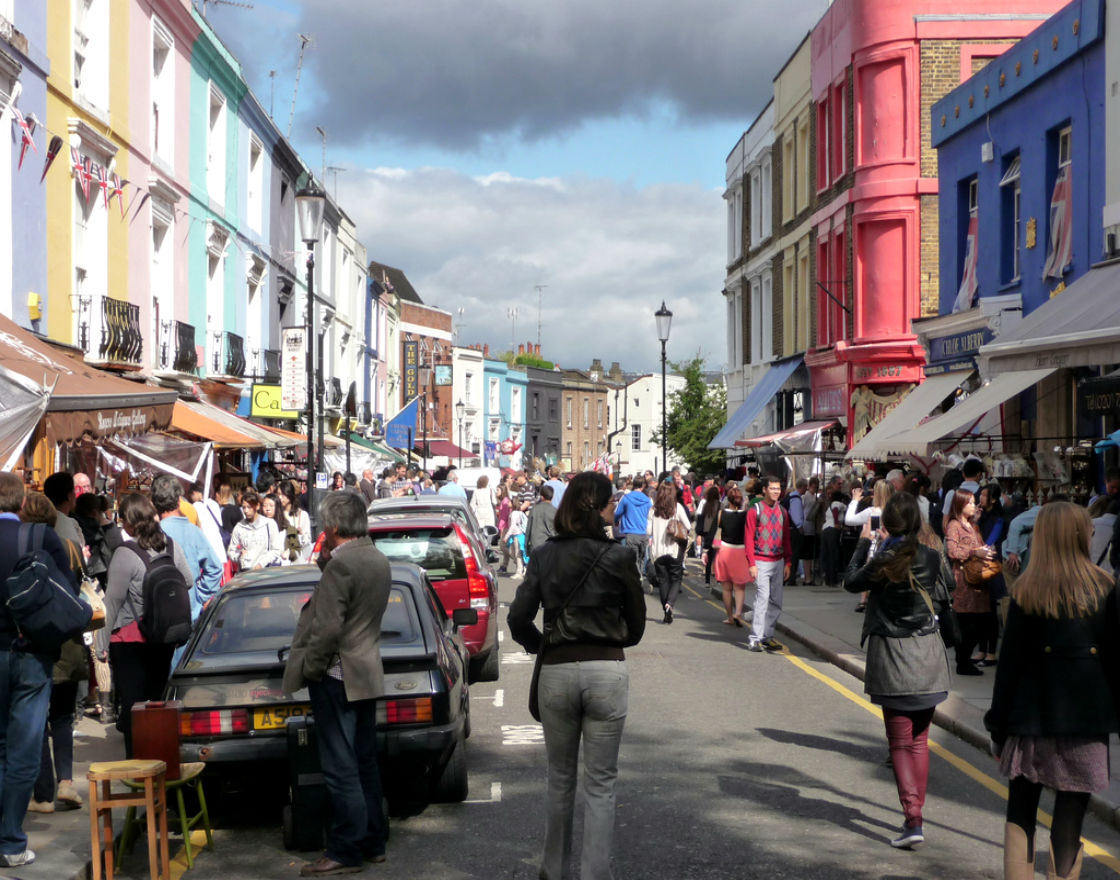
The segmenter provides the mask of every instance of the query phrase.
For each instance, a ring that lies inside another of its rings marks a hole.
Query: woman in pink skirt
[[[1117,601],[1111,576],[1094,564],[1089,554],[1092,523],[1085,509],[1067,502],[1052,502],[1040,509],[1033,533],[1030,565],[1013,587],[991,707],[984,719],[1003,773],[1010,779],[1004,846],[1004,877],[1013,880],[1033,879],[1035,819],[1043,786],[1055,790],[1048,877],[1063,880],[1080,877],[1083,853],[1080,841],[1083,820],[1091,793],[1104,790],[1109,784],[1109,735],[1118,729],[1118,713],[1114,700],[1120,689],[1116,664],[1120,629],[1117,619]]]
[[[722,589],[724,606],[727,614],[724,624],[740,627],[744,626],[741,617],[747,583],[751,580],[744,542],[746,512],[743,506],[743,495],[739,486],[733,482],[727,489],[724,508],[720,512],[719,522],[716,528],[722,538],[715,562],[715,576]]]

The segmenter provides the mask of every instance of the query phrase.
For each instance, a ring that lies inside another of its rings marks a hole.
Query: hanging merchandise
[[[61,136],[55,135],[50,139],[39,184],[42,184],[47,173],[61,149],[63,142]]]

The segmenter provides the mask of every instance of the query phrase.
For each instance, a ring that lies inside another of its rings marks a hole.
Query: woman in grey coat
[[[922,519],[913,495],[896,492],[886,503],[881,513],[880,552],[868,561],[871,542],[870,525],[866,524],[843,581],[846,591],[869,593],[863,628],[863,641],[867,646],[865,690],[873,703],[882,707],[894,774],[905,821],[900,835],[891,841],[893,847],[910,849],[924,842],[922,819],[929,765],[928,731],[936,705],[947,698],[951,680],[948,659],[939,629],[938,617],[949,613],[949,591],[953,575],[938,552],[918,542]]]

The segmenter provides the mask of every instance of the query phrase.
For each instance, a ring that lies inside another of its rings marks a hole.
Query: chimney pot
[[[525,354],[525,346],[523,343],[518,345],[518,354],[521,355]]]
[[[488,344],[484,344],[482,348],[484,356],[488,358],[490,353],[489,350],[489,346]]]

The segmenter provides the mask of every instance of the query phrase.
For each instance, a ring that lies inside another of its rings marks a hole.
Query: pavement
[[[803,645],[815,654],[863,681],[866,653],[859,645],[863,616],[854,612],[859,597],[840,588],[806,585],[787,585],[784,592],[783,609],[776,628],[780,634]],[[990,705],[996,669],[988,666],[981,677],[952,675],[952,686],[949,697],[935,712],[934,723],[986,753],[990,753],[990,739],[983,723],[983,717]],[[1098,818],[1120,830],[1120,776],[1113,776],[1108,790],[1091,796],[1090,808]],[[684,583],[702,595],[709,595],[722,605],[722,592],[717,584],[705,585],[702,565],[690,558],[686,563]],[[1110,736],[1110,765],[1120,767],[1120,739]],[[745,608],[748,612],[754,593],[748,586]]]

